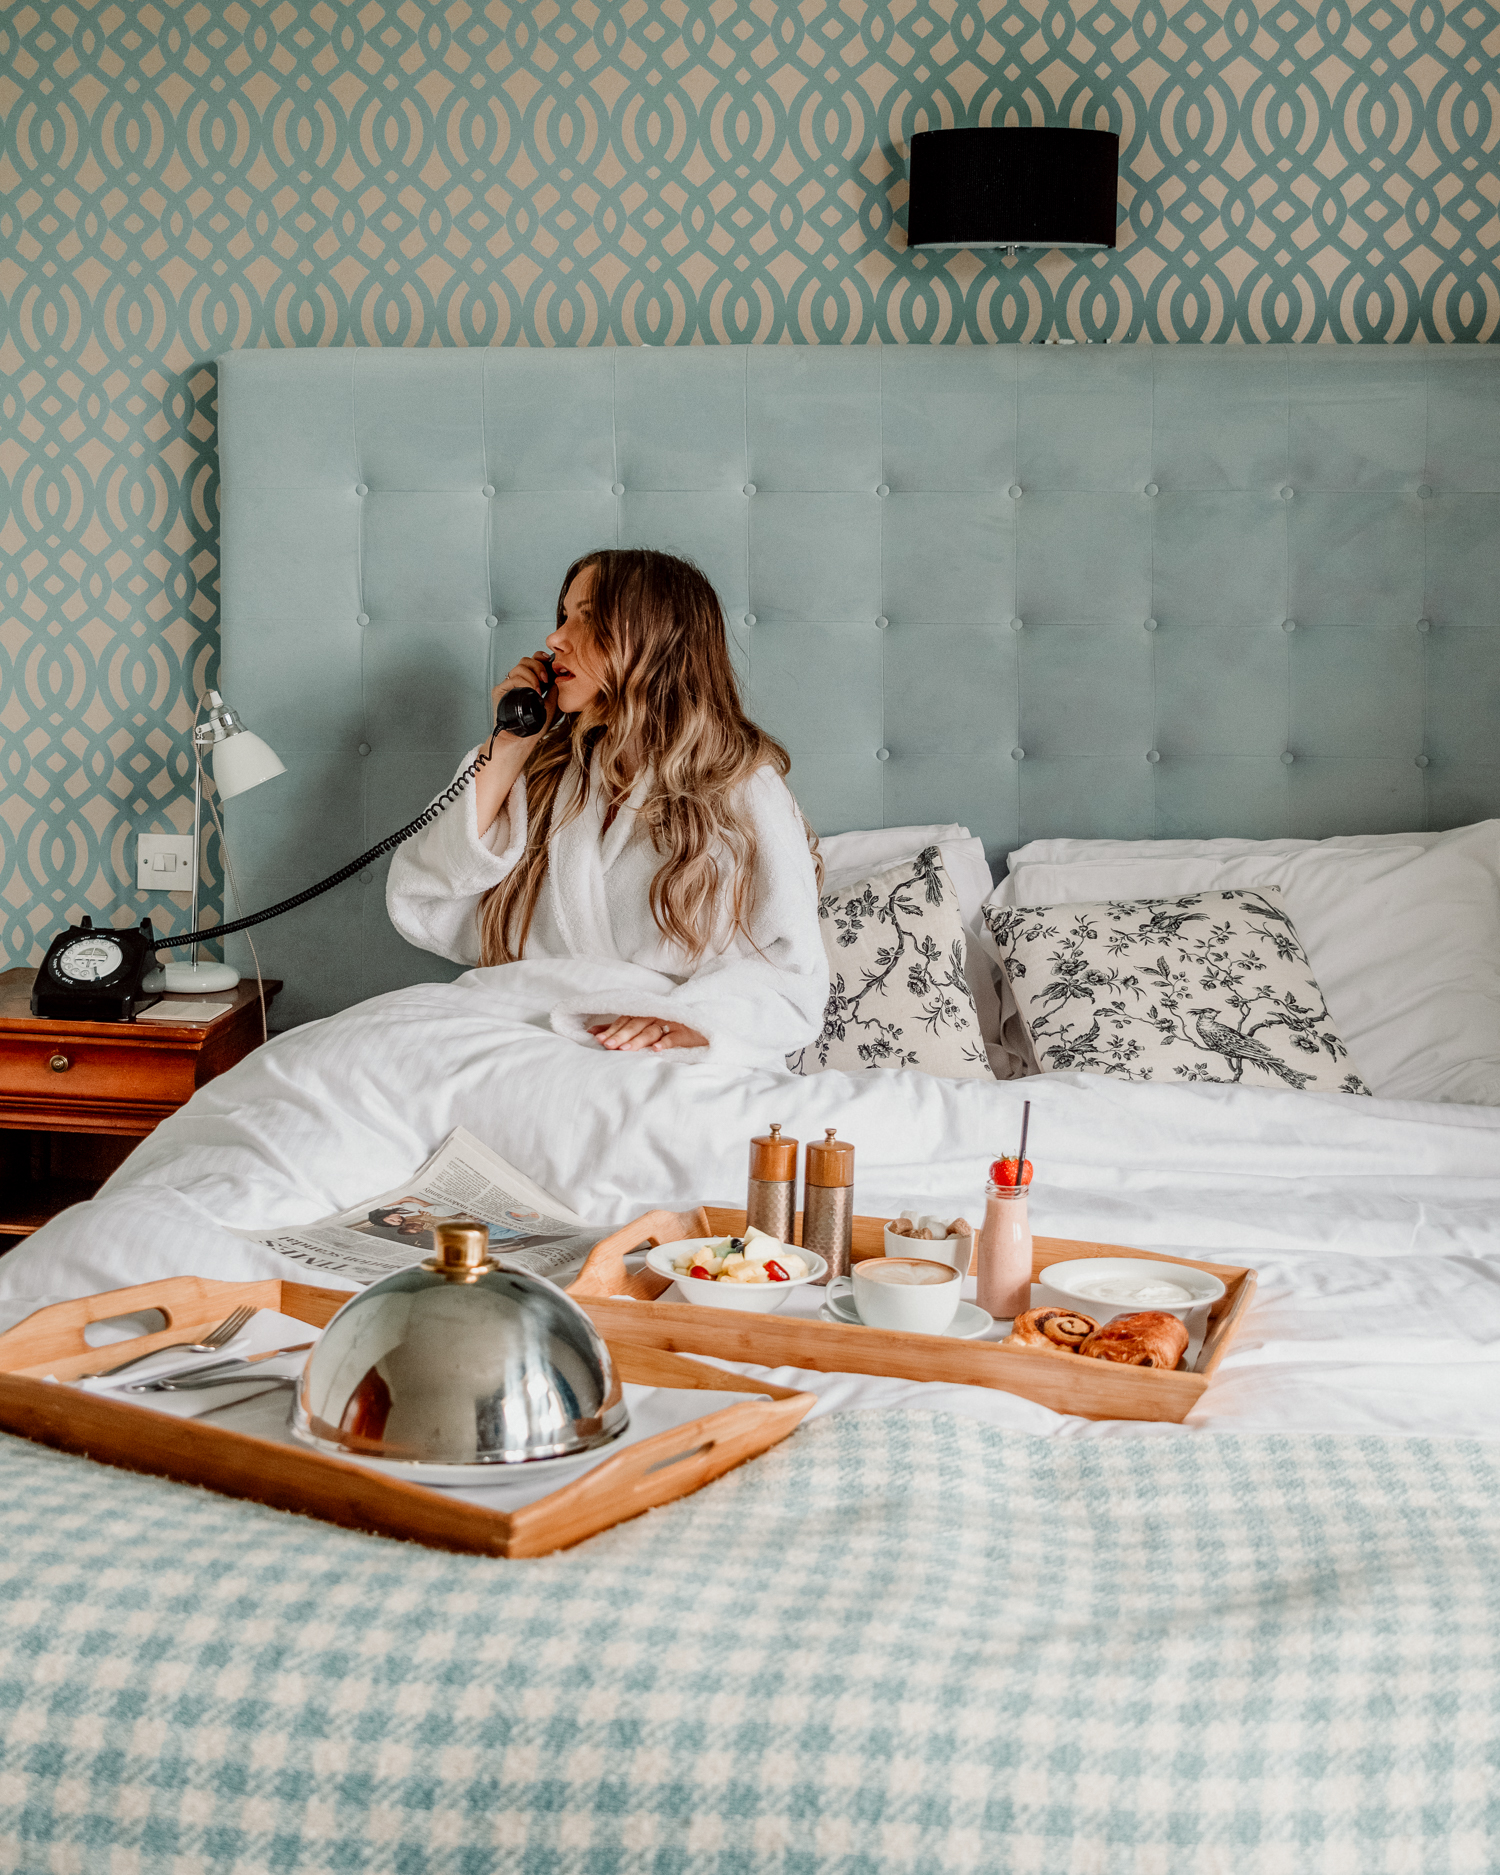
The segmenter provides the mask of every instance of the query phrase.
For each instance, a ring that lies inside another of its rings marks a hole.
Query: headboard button
[[[1147,618],[1144,622],[1144,629],[1149,632],[1155,632],[1158,628],[1158,621],[1153,617]]]
[[[1011,750],[1011,758],[1018,763],[1025,759],[1025,750],[1018,746]]]
[[[1152,482],[1148,482],[1143,489],[1143,493],[1147,498],[1157,496],[1160,492],[1158,483]]]
[[[1022,486],[1018,483],[1013,483],[1008,489],[1008,495],[1013,500],[1021,499],[1023,492]]]
[[[370,622],[369,615],[362,611],[356,615],[356,623],[362,627],[367,626]]]
[[[1428,618],[1422,618],[1417,621],[1417,630],[1421,633],[1429,633],[1432,628],[1432,621]]]
[[[743,622],[746,627],[754,627],[757,622],[757,617],[754,613],[747,612],[744,616]]]
[[[361,482],[355,485],[354,493],[359,497],[365,497],[368,493],[368,486]]]
[[[1291,619],[1284,619],[1281,627],[1284,632],[1288,634],[1295,632],[1297,628],[1296,622]]]
[[[882,483],[876,487],[875,492],[878,497],[883,499],[889,496],[890,492],[890,487],[886,484]]]
[[[1295,758],[1294,754],[1290,751],[1286,751],[1281,754],[1280,760],[1283,765],[1290,766],[1294,764]]]
[[[1288,501],[1294,499],[1294,488],[1289,485],[1285,485],[1280,488],[1279,493],[1281,498]]]
[[[496,491],[493,485],[487,483],[481,487],[480,494],[486,499],[494,497]]]
[[[1418,499],[1425,501],[1432,498],[1434,492],[1432,487],[1426,484],[1418,485],[1416,492]]]
[[[1152,749],[1147,752],[1145,759],[1148,763],[1154,765],[1159,764],[1162,758],[1160,753],[1157,749]]]
[[[1010,621],[1010,627],[1013,632],[1019,632],[1023,630],[1023,620],[1019,617],[1013,617]]]
[[[880,747],[875,752],[875,759],[881,762],[885,762],[889,760],[892,752],[886,747]]]
[[[358,752],[361,757],[367,757],[371,752],[371,745],[363,742],[358,745]]]
[[[616,482],[611,485],[611,492],[615,497],[619,497],[623,495],[625,491],[624,483]]]
[[[1419,769],[1426,768],[1429,764],[1429,758],[1424,754],[1415,757],[1415,764]]]
[[[753,497],[757,492],[757,486],[752,482],[746,482],[742,487],[742,494],[747,497]]]
[[[497,628],[499,621],[497,615],[491,614],[486,616],[484,622],[487,628],[493,630]]]
[[[888,629],[890,621],[886,616],[882,615],[876,617],[874,622],[877,629],[882,630]]]

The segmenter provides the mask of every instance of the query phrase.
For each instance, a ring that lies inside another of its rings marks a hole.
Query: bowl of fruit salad
[[[742,1236],[693,1239],[654,1247],[647,1252],[647,1265],[658,1274],[673,1281],[680,1296],[687,1301],[748,1312],[768,1313],[782,1306],[793,1289],[813,1283],[827,1274],[827,1262],[818,1253],[784,1244],[751,1226]]]

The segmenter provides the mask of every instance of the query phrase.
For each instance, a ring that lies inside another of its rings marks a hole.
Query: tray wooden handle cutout
[[[196,1485],[364,1532],[406,1539],[438,1548],[516,1558],[546,1555],[694,1491],[789,1436],[816,1401],[810,1393],[726,1373],[666,1350],[607,1341],[620,1381],[646,1386],[755,1396],[629,1445],[543,1498],[509,1512],[483,1508],[443,1492],[302,1447],[239,1433],[225,1425],[171,1416],[113,1395],[78,1391],[43,1378],[63,1379],[206,1330],[244,1303],[323,1327],[351,1294],[276,1279],[239,1284],[185,1276],[52,1305],[0,1335],[0,1430],[125,1469]],[[701,1214],[660,1212],[604,1241],[621,1245],[600,1263],[606,1274],[658,1227],[664,1242],[700,1233]],[[83,1332],[91,1323],[154,1309],[167,1316],[167,1328],[105,1349],[89,1347]]]
[[[702,1207],[690,1212],[653,1211],[596,1243],[568,1292],[576,1300],[624,1296],[653,1301],[671,1286],[668,1280],[645,1268],[632,1275],[626,1271],[625,1258],[631,1251],[713,1234],[707,1212]]]
[[[239,1304],[283,1312],[321,1328],[353,1292],[334,1291],[272,1279],[247,1283],[229,1283],[198,1277],[176,1277],[50,1305],[0,1334],[0,1372],[68,1380],[175,1343],[198,1338],[219,1323]],[[164,1328],[126,1342],[90,1346],[84,1331],[93,1323],[154,1310],[164,1314]]]

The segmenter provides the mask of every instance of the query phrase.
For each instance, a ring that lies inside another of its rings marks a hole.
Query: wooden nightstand
[[[23,967],[0,973],[0,1254],[12,1239],[29,1234],[66,1206],[89,1198],[136,1144],[201,1086],[239,1061],[262,1041],[257,989],[253,979],[215,998],[165,997],[155,1006],[229,1000],[232,1009],[207,1025],[150,1021],[102,1023],[49,1020],[32,1016],[29,1001],[36,970]],[[265,981],[267,1005],[281,988],[280,981]]]

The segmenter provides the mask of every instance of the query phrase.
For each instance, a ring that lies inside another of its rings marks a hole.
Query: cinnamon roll
[[[1098,1330],[1098,1324],[1092,1318],[1076,1312],[1053,1308],[1039,1308],[1027,1311],[1015,1318],[1011,1335],[1005,1344],[1038,1348],[1055,1353],[1075,1353],[1086,1340]]]

